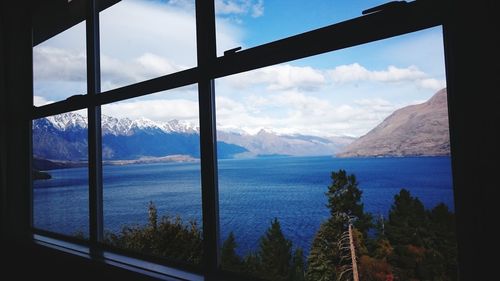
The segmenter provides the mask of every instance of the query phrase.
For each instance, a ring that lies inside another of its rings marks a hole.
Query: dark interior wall
[[[2,183],[4,184],[2,192],[2,223],[3,237],[13,242],[24,241],[28,238],[30,219],[29,211],[30,185],[30,174],[24,167],[30,163],[30,130],[29,109],[32,105],[32,69],[31,26],[29,5],[23,4],[19,1],[2,1],[2,24],[4,29],[2,33],[3,43],[2,47],[3,51],[2,60],[3,70],[3,86],[1,99],[2,107],[2,160],[6,164],[3,168]]]
[[[495,14],[499,5],[492,0],[462,1],[450,1],[448,17],[445,32],[446,55],[451,129],[451,141],[459,241],[461,280],[487,280],[496,274],[496,259],[486,258],[494,251],[498,238],[493,228],[497,220],[495,191],[499,186],[497,161],[500,157],[498,132],[500,127],[498,115],[499,98],[497,93],[498,55],[500,48],[497,43],[500,23]],[[32,92],[31,69],[32,43],[29,6],[14,3],[23,1],[2,1],[0,12],[0,158],[1,245],[0,258],[7,262],[1,267],[22,279],[35,271],[40,280],[86,280],[97,278],[124,280],[144,280],[141,276],[130,274],[123,270],[35,245],[29,244],[29,188],[29,172],[24,170],[30,158],[29,144],[30,122],[27,113],[18,110],[31,106]]]

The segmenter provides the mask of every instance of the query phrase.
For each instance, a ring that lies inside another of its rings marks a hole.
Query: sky
[[[398,108],[423,102],[445,86],[444,54],[441,28],[437,27],[418,32],[268,67],[222,78],[216,80],[217,129],[255,134],[263,128],[281,134],[301,134],[321,136],[362,136]],[[194,0],[137,1],[125,0],[100,13],[101,69],[102,92],[196,66],[196,45]],[[217,51],[220,56],[225,50],[240,46],[245,49],[359,16],[362,10],[384,3],[384,1],[320,0],[299,1],[253,0],[216,0],[216,23]],[[72,95],[86,93],[85,27],[82,23],[34,47],[34,102],[37,106],[64,99]],[[103,106],[103,114],[134,119],[143,117],[156,121],[182,120],[198,124],[198,105],[196,84],[177,89]]]

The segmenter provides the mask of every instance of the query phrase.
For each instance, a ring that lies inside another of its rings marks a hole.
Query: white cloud
[[[187,121],[197,125],[199,123],[198,118],[198,102],[186,99],[156,99],[154,100],[142,100],[130,101],[110,104],[102,106],[102,113],[106,115],[121,118],[137,119],[144,117],[156,121],[169,121],[174,119]]]
[[[215,0],[215,11],[217,15],[249,15],[253,17],[259,17],[263,15],[264,11],[264,0]],[[164,2],[169,6],[185,10],[194,10],[195,4],[195,0],[168,0]]]
[[[345,83],[361,81],[372,81],[387,82],[410,81],[419,80],[425,78],[426,74],[420,70],[415,66],[410,66],[406,68],[399,68],[395,66],[388,66],[386,70],[369,70],[357,63],[346,65],[336,66],[330,73],[332,80],[337,83]]]
[[[364,134],[379,123],[398,107],[382,99],[367,100],[360,100],[351,104],[338,104],[328,100],[310,96],[294,91],[286,91],[274,95],[258,96],[252,96],[241,101],[222,96],[217,97],[217,108],[218,128],[227,130],[242,129],[249,133],[256,133],[261,129],[269,129],[279,133],[288,134],[297,133],[324,136],[344,135],[359,136]],[[257,101],[256,111],[250,104]]]
[[[86,57],[84,53],[72,50],[66,50],[54,47],[44,46],[40,46],[33,49],[33,56],[34,78],[35,80],[70,81],[86,81]]]
[[[435,91],[441,90],[442,89],[446,87],[446,81],[432,78],[428,78],[424,79],[421,79],[419,82],[419,86],[425,89],[429,89]]]
[[[401,68],[390,65],[384,70],[370,70],[357,63],[347,65],[341,65],[336,67],[332,70],[328,71],[333,82],[340,84],[363,82],[369,81],[386,83],[387,82],[408,82],[413,83],[418,87],[435,91],[437,91],[447,86],[445,80],[430,78],[428,74],[422,71],[417,67],[413,65],[405,68]]]
[[[146,53],[130,61],[123,61],[106,56],[101,57],[102,88],[105,90],[138,82],[157,77],[184,69],[185,67],[177,65],[166,58],[161,56],[149,53]]]
[[[215,8],[216,14],[221,15],[233,15],[231,14],[240,15],[244,15],[248,14],[253,17],[261,17],[264,13],[264,5],[263,0],[215,0]]]
[[[231,76],[225,79],[234,87],[237,88],[245,88],[261,84],[265,84],[267,89],[271,91],[279,91],[295,89],[306,91],[316,90],[325,84],[325,78],[322,72],[311,67],[300,67],[287,64],[281,64],[260,69],[253,71]]]

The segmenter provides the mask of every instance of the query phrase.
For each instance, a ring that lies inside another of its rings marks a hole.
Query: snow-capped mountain
[[[158,130],[167,133],[178,133],[195,134],[199,133],[199,128],[196,126],[188,122],[176,120],[171,120],[167,122],[158,122],[143,117],[138,119],[132,120],[128,118],[118,118],[105,115],[102,115],[101,120],[102,131],[103,135],[127,136],[133,134],[138,131],[145,130],[153,131]],[[65,131],[73,129],[86,129],[88,125],[87,118],[77,113],[70,112],[44,118],[53,125],[57,129],[61,131]]]
[[[101,119],[102,137],[102,157],[106,160],[121,160],[138,159],[142,157],[162,157],[170,155],[187,155],[198,159],[200,152],[199,135],[199,128],[187,122],[176,120],[165,122],[158,122],[145,118],[133,120],[126,118],[117,118],[103,115]],[[77,113],[65,113],[59,115],[38,119],[33,122],[33,153],[36,158],[69,161],[88,159],[87,130],[87,118]],[[231,158],[236,154],[246,152],[245,148],[236,145],[218,141],[218,152],[220,158]]]
[[[71,113],[67,113],[51,116],[46,118],[55,128],[59,130],[64,131],[72,129],[87,128],[87,118],[77,113],[75,113],[69,112]]]
[[[174,120],[166,122],[159,122],[144,118],[132,120],[128,118],[119,118],[103,115],[101,119],[102,137],[102,155],[104,160],[124,160],[137,159],[143,157],[163,157],[169,155],[187,155],[198,158],[200,153],[199,134],[199,127],[184,121]],[[236,156],[251,157],[265,155],[290,155],[294,156],[333,155],[355,139],[346,137],[329,138],[296,134],[292,135],[281,135],[269,130],[262,130],[256,134],[250,134],[242,132],[218,131],[218,158],[231,158]],[[35,157],[44,159],[63,160],[87,159],[87,118],[77,113],[66,113],[58,115],[39,119],[33,122],[33,148]]]

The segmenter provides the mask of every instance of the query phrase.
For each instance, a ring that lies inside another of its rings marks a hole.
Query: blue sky
[[[261,128],[281,133],[299,133],[324,136],[348,135],[353,136],[363,135],[398,108],[425,101],[445,85],[444,64],[441,27],[431,29],[248,72],[216,80],[217,121],[219,129],[257,133]],[[196,66],[196,44],[193,0],[147,1],[127,0],[118,4],[101,13],[101,59],[103,91]],[[299,1],[243,0],[216,0],[218,53],[239,46],[247,48],[359,16],[363,10],[380,4],[384,1],[321,0]],[[34,48],[35,105],[40,105],[85,92],[85,26],[80,24]],[[105,106],[103,111],[110,116],[135,118],[144,117],[159,121],[179,119],[198,124],[196,85]]]

